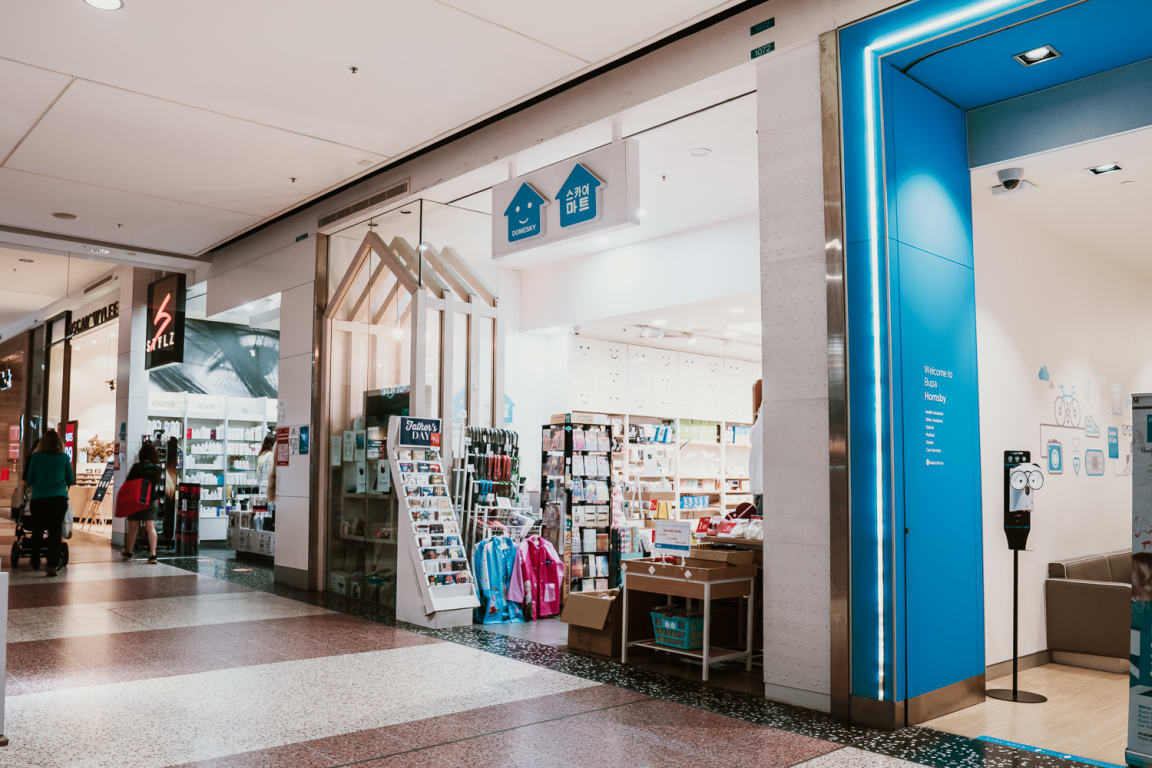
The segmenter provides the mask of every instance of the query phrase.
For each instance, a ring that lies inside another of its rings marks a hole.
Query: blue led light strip
[[[987,736],[981,736],[974,740],[1008,747],[1032,753],[1055,757],[1070,761],[1103,768],[1126,768],[1126,766],[1118,764],[1077,756],[1067,753],[1031,746]]]
[[[874,396],[876,499],[877,592],[878,606],[878,700],[885,700],[885,635],[884,502],[885,498],[883,444],[882,355],[880,295],[880,251],[878,218],[879,204],[877,191],[878,171],[875,95],[878,83],[874,69],[880,58],[897,46],[909,43],[921,37],[957,26],[1010,5],[1020,4],[1022,0],[986,0],[895,32],[875,40],[864,49],[864,76],[866,120],[868,201],[872,315],[874,383]]]

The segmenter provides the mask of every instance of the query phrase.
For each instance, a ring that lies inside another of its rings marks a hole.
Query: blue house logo
[[[540,235],[543,231],[542,206],[547,200],[527,183],[522,183],[504,212],[508,225],[507,241],[511,243],[523,240]]]
[[[594,220],[598,217],[597,189],[604,183],[581,163],[577,163],[573,168],[555,197],[560,206],[560,227],[567,227]]]

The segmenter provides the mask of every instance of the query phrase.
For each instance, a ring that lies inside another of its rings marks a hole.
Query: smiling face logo
[[[543,209],[546,199],[527,183],[522,183],[504,211],[508,224],[507,237],[508,243],[516,242],[538,236],[543,233]]]

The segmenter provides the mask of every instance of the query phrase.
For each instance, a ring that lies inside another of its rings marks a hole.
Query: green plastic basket
[[[654,638],[656,643],[670,647],[685,650],[693,650],[701,648],[703,644],[703,616],[683,617],[667,615],[653,610],[650,614],[653,622]]]

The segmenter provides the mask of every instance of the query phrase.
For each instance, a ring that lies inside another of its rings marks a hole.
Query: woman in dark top
[[[23,479],[26,486],[31,486],[31,526],[30,530],[31,564],[34,570],[39,568],[41,543],[44,531],[48,533],[48,548],[46,568],[46,577],[57,576],[56,566],[59,561],[62,530],[65,515],[68,511],[68,487],[76,483],[70,458],[63,451],[63,443],[55,430],[48,430],[40,440],[26,465]]]
[[[151,443],[144,443],[138,454],[138,462],[132,466],[127,477],[128,481],[143,478],[153,484],[152,502],[148,507],[126,518],[126,534],[125,547],[121,554],[123,560],[132,559],[140,523],[144,522],[146,529],[149,548],[148,564],[156,564],[157,539],[156,522],[159,510],[158,502],[163,492],[163,468],[159,465],[157,452]]]

